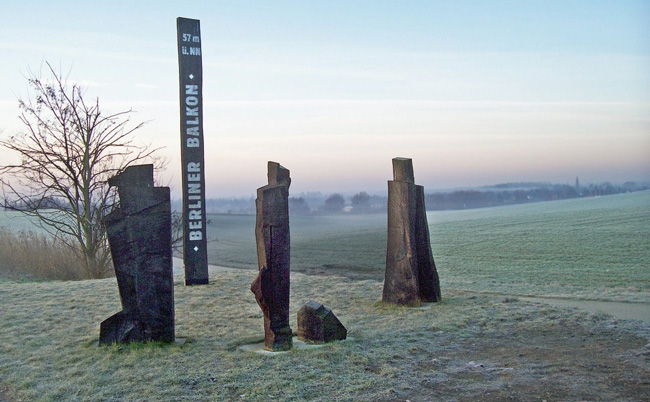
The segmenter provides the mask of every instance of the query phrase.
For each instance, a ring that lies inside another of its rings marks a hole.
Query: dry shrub
[[[83,269],[83,265],[73,251],[60,242],[49,236],[28,231],[23,231],[16,233],[0,228],[0,275],[7,277],[49,280],[77,280],[88,279]]]

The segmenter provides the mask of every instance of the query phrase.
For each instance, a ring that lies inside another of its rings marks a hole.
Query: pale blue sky
[[[98,96],[106,109],[115,111],[132,106],[138,113],[133,118],[152,121],[138,134],[144,141],[167,147],[162,151],[172,162],[164,175],[176,192],[180,189],[178,91],[175,18],[180,16],[201,19],[204,72],[204,103],[208,197],[252,195],[265,181],[266,160],[277,160],[292,171],[292,191],[384,191],[391,174],[391,157],[413,157],[417,182],[429,189],[536,180],[570,183],[579,175],[582,182],[599,181],[650,180],[650,1],[275,1],[158,2],[154,3],[68,1],[61,5],[43,1],[4,2],[0,19],[0,128],[5,136],[20,129],[16,97],[27,95],[26,72],[39,70],[44,59],[70,72],[70,79],[87,84],[89,95]],[[2,160],[11,157],[0,150]]]

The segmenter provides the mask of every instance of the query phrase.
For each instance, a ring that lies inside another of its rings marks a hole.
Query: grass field
[[[477,291],[524,295],[571,297],[600,300],[641,301],[650,302],[650,191],[596,198],[579,199],[475,210],[428,212],[434,256],[443,286]],[[358,279],[382,279],[385,267],[386,215],[371,215],[291,217],[291,247],[292,270],[315,274],[331,273]],[[209,259],[212,264],[253,269],[257,267],[254,237],[254,216],[212,215],[208,235],[215,240],[210,244]]]
[[[296,330],[296,312],[310,298],[330,306],[347,328],[350,340],[311,350],[298,350],[272,357],[241,351],[238,346],[263,339],[263,317],[249,289],[256,267],[253,233],[254,216],[211,216],[211,263],[252,269],[211,273],[210,285],[185,288],[177,275],[175,290],[177,336],[187,341],[178,345],[155,344],[98,347],[99,322],[121,309],[115,279],[68,282],[0,281],[0,401],[255,401],[283,400],[357,401],[592,400],[643,401],[650,395],[650,325],[635,321],[621,321],[608,316],[525,301],[515,295],[549,295],[646,302],[650,299],[649,238],[650,192],[469,211],[429,213],[434,254],[442,281],[443,301],[423,309],[396,308],[380,304],[385,250],[385,216],[292,217],[292,264],[291,325]]]
[[[311,350],[293,350],[286,354],[268,357],[240,350],[238,346],[263,340],[263,317],[248,288],[252,271],[212,272],[210,286],[185,287],[177,276],[175,290],[177,336],[188,340],[184,345],[143,345],[98,347],[99,322],[120,309],[115,279],[76,282],[0,283],[0,302],[3,306],[0,328],[0,399],[30,401],[296,401],[389,401],[550,400],[642,400],[650,391],[650,327],[636,322],[621,322],[610,317],[520,301],[515,298],[498,298],[445,289],[445,301],[425,309],[396,308],[380,305],[382,282],[298,274],[292,274],[291,325],[296,330],[296,311],[311,298],[330,306],[347,328],[350,340]]]
[[[475,290],[522,294],[565,296],[596,299],[650,301],[650,191],[591,199],[580,199],[510,207],[502,209],[475,211],[468,213],[450,212],[440,217],[438,225],[434,216],[434,252],[438,257],[442,278],[448,278],[450,286]]]

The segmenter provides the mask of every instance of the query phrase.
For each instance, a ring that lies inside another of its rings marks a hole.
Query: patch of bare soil
[[[650,397],[650,372],[648,368],[648,351],[642,352],[645,341],[633,336],[611,336],[591,333],[580,327],[550,332],[524,331],[518,334],[504,334],[502,339],[480,339],[462,346],[462,361],[473,357],[474,364],[468,363],[455,369],[459,371],[454,378],[438,389],[455,394],[458,388],[464,388],[463,397],[458,399],[507,400],[618,400],[626,399],[639,400]],[[481,384],[479,390],[472,386],[473,379],[478,379]]]
[[[11,397],[10,398],[11,392],[9,388],[9,387],[4,384],[0,383],[0,402],[12,402],[17,400]]]
[[[650,345],[646,334],[630,333],[614,324],[604,326],[597,324],[573,323],[561,320],[555,329],[532,325],[529,329],[525,323],[515,326],[507,324],[506,328],[460,339],[442,333],[443,351],[420,350],[415,364],[404,367],[403,386],[390,389],[381,400],[392,401],[621,401],[650,401]],[[420,371],[436,373],[428,378],[421,375]],[[413,377],[414,381],[409,380],[409,372]]]

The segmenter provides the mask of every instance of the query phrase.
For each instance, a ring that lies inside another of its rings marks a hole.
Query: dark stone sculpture
[[[123,310],[103,321],[100,328],[100,344],[152,341],[174,342],[175,338],[174,323],[173,275],[172,264],[170,191],[168,187],[153,187],[153,165],[139,165],[129,167],[109,180],[109,186],[117,186],[120,202],[119,208],[107,215],[104,220],[116,274]]]
[[[259,270],[258,277],[251,283],[251,290],[254,294],[257,302],[264,314],[265,343],[264,348],[270,351],[282,351],[292,349],[292,331],[289,325],[290,269],[290,242],[288,200],[288,192],[291,180],[289,174],[289,170],[274,162],[268,162],[268,185],[257,189],[256,210],[256,236]]]
[[[329,308],[321,304],[314,301],[308,301],[299,311],[297,315],[298,335],[298,339],[309,342],[319,344],[325,343],[337,340],[344,340],[347,336],[347,330]]]
[[[430,239],[424,199],[424,188],[414,183],[412,160],[405,158],[393,158],[393,165],[394,180],[388,182],[388,234],[385,279],[382,300],[387,303],[412,306],[419,306],[421,302],[435,302],[441,300],[439,280],[430,245]]]

